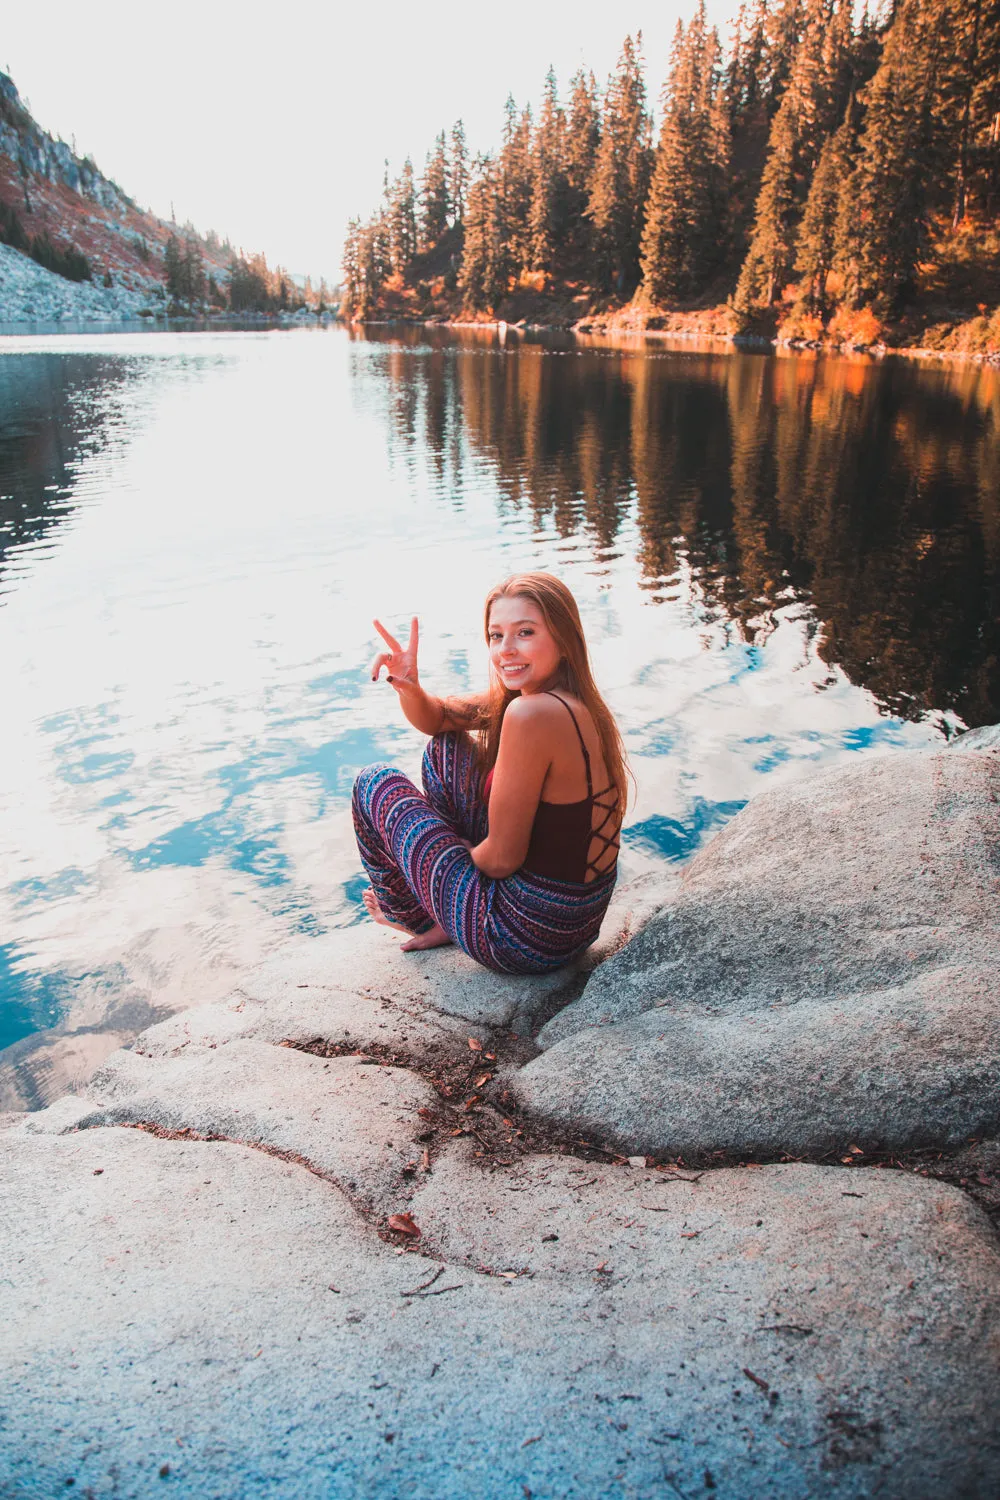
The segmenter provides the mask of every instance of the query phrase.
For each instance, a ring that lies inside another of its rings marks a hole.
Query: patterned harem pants
[[[461,839],[477,844],[486,836],[488,817],[474,745],[465,733],[445,732],[430,739],[422,764],[423,795],[400,771],[383,764],[370,765],[357,776],[353,793],[353,817],[360,855],[384,916],[418,935],[437,922],[472,959],[499,973],[536,974],[562,967],[596,939],[615,885],[614,871],[587,884],[553,880],[522,870],[502,879],[489,878],[476,867]]]

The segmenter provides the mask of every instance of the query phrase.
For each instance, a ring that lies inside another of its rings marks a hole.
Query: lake
[[[1000,374],[982,367],[732,351],[684,343],[430,330],[85,333],[0,338],[0,1110],[37,1107],[82,1081],[108,1051],[169,1010],[224,995],[240,973],[285,941],[359,920],[362,882],[348,818],[352,776],[372,758],[417,770],[422,741],[400,719],[391,687],[369,682],[373,615],[400,625],[421,616],[421,676],[432,691],[467,691],[486,680],[480,611],[487,588],[509,572],[541,567],[559,573],[577,593],[601,684],[622,726],[639,786],[624,835],[628,871],[686,859],[757,791],[856,757],[937,743],[965,727],[1000,720]]]

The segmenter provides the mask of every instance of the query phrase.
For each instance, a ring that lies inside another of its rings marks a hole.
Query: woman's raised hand
[[[372,681],[378,681],[383,667],[387,668],[387,680],[401,696],[419,689],[417,662],[419,631],[417,617],[412,617],[409,638],[405,648],[386,630],[377,618],[372,622],[389,649],[378,653],[373,661],[371,671]]]

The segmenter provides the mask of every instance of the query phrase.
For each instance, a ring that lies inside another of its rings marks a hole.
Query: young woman
[[[353,815],[361,859],[372,882],[363,902],[374,920],[413,934],[404,951],[456,943],[476,961],[498,972],[539,973],[561,967],[596,939],[614,887],[620,829],[626,802],[626,766],[620,733],[594,682],[576,602],[566,586],[548,573],[515,574],[491,591],[485,603],[485,627],[490,659],[490,685],[487,693],[463,700],[432,698],[420,684],[417,671],[418,621],[414,619],[405,649],[375,620],[386,646],[371,666],[375,682],[384,669],[408,721],[431,738],[422,763],[423,794],[400,772],[384,764],[367,767],[354,782]]]

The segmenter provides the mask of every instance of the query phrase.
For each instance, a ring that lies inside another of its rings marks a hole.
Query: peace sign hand
[[[389,649],[376,655],[371,668],[372,681],[378,681],[383,667],[387,668],[387,679],[400,696],[419,691],[417,659],[419,630],[417,617],[412,617],[409,639],[405,648],[386,630],[377,618],[372,622]]]

